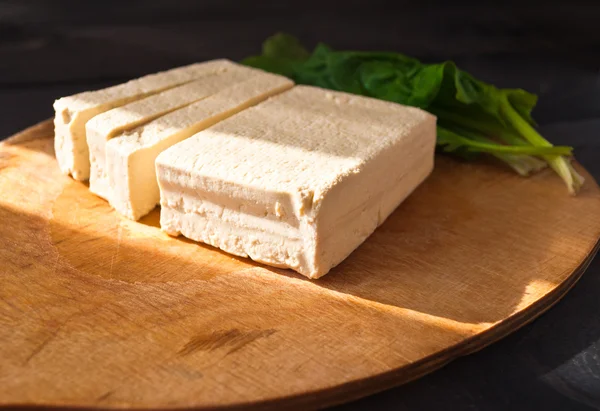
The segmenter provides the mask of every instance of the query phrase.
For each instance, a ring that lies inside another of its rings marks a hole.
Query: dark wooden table
[[[57,97],[113,84],[141,75],[187,63],[219,57],[240,58],[258,52],[262,39],[280,29],[298,35],[308,46],[322,40],[338,48],[397,50],[431,61],[450,58],[479,77],[502,86],[521,87],[540,94],[540,102],[534,114],[547,138],[556,143],[574,145],[578,160],[600,180],[600,6],[596,1],[548,1],[536,7],[533,1],[504,1],[501,6],[491,7],[480,1],[352,1],[306,0],[301,2],[212,0],[199,1],[14,1],[0,1],[0,139],[52,115],[51,103]],[[410,410],[437,409],[500,410],[512,409],[581,410],[600,409],[600,259],[596,258],[578,285],[560,303],[535,322],[481,352],[465,357],[417,381],[337,408],[341,410],[376,409]],[[581,219],[598,219],[596,215],[582,215]]]

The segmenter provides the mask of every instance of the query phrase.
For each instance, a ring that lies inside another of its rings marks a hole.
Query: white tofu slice
[[[86,125],[86,136],[89,149],[90,165],[89,187],[92,192],[99,196],[108,200],[110,192],[105,166],[105,150],[106,142],[118,134],[133,129],[164,115],[212,95],[228,87],[233,84],[242,82],[253,76],[264,73],[262,71],[239,65],[231,65],[228,69],[211,76],[205,76],[199,79],[108,111],[93,117]]]
[[[171,146],[216,123],[266,99],[271,96],[282,92],[292,87],[294,82],[284,77],[267,73],[260,73],[246,81],[234,84],[211,96],[154,120],[144,125],[116,136],[106,143],[106,169],[110,187],[109,201],[112,207],[128,218],[136,220],[150,212],[161,201],[155,170],[155,160],[160,153]]]
[[[89,179],[89,153],[86,139],[85,124],[96,115],[139,99],[206,76],[210,76],[236,66],[233,62],[221,59],[212,61],[194,64],[146,76],[118,85],[100,90],[84,92],[56,100],[54,104],[55,116],[54,120],[55,128],[55,153],[61,171],[77,180],[83,181]]]
[[[429,175],[433,167],[436,132],[435,117],[419,109],[359,96],[304,86],[297,86],[227,119],[164,151],[156,160],[157,173],[161,196],[161,228],[172,236],[180,235],[212,245],[232,254],[245,257],[273,266],[290,268],[310,278],[321,277],[342,261],[369,236],[408,195]]]

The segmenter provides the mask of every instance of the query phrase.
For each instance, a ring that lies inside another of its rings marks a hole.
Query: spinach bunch
[[[245,58],[244,64],[290,77],[299,84],[305,84],[372,97],[421,108],[430,112],[438,117],[437,144],[441,151],[470,159],[482,153],[490,154],[504,162],[521,175],[528,175],[549,165],[565,182],[570,193],[575,194],[583,183],[583,179],[572,166],[569,157],[573,148],[562,146],[554,146],[537,133],[531,113],[537,102],[537,96],[520,89],[501,89],[478,80],[469,74],[457,68],[453,62],[448,61],[437,64],[425,64],[416,59],[399,53],[383,52],[336,51],[324,44],[319,44],[312,53],[305,49],[295,37],[280,32],[263,43],[262,55]]]

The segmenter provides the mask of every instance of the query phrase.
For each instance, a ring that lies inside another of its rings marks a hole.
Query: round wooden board
[[[204,408],[247,406],[276,409],[320,407],[357,398],[411,380],[499,339],[536,317],[558,300],[577,280],[596,251],[600,230],[600,208],[600,189],[583,169],[587,182],[579,197],[570,197],[559,178],[548,171],[525,180],[495,165],[461,163],[439,157],[433,175],[348,259],[321,280],[311,281],[289,271],[265,267],[186,240],[169,238],[158,229],[158,210],[137,224],[119,217],[105,202],[90,193],[86,186],[60,174],[53,155],[52,124],[48,121],[32,127],[0,145],[0,405],[63,405],[83,407]]]

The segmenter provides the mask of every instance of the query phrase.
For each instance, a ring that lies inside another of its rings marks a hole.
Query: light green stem
[[[448,137],[448,141],[460,142],[459,146],[465,147],[468,150],[474,152],[481,152],[493,154],[496,153],[534,155],[550,154],[555,155],[566,154],[570,153],[570,148],[566,147],[552,147],[516,146],[512,146],[494,143],[475,141],[442,127],[438,127],[438,136],[443,143],[445,137]]]
[[[492,155],[509,166],[521,176],[528,176],[533,173],[540,171],[548,165],[545,162],[535,157],[528,155],[521,155],[498,153],[493,153]],[[473,140],[489,143],[493,143],[493,141],[474,132],[463,130],[459,132]]]
[[[506,97],[501,107],[503,115],[512,125],[517,132],[533,145],[539,147],[552,147],[552,144],[545,139],[524,119],[520,115],[512,106]],[[577,173],[566,158],[558,155],[546,155],[541,156],[547,161],[551,167],[564,181],[570,193],[574,195],[578,192],[584,181],[583,177]]]

